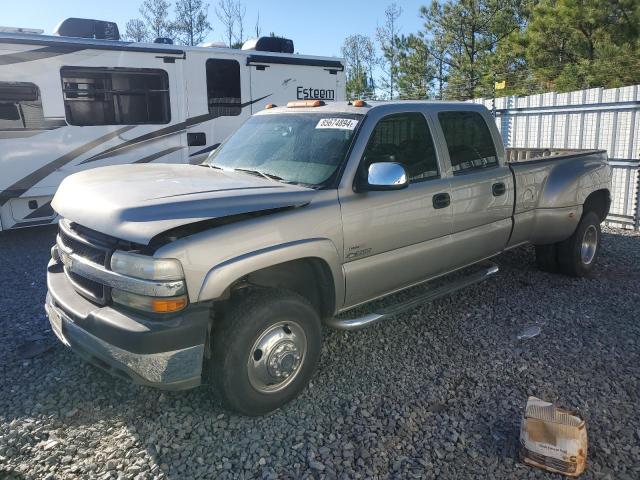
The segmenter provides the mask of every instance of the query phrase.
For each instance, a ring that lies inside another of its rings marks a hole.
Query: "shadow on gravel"
[[[587,420],[590,442],[587,472],[582,478],[638,478],[640,471],[639,427],[637,409],[640,386],[640,324],[636,321],[640,289],[640,238],[617,232],[605,232],[603,247],[594,278],[574,279],[536,271],[532,248],[517,249],[497,257],[502,273],[489,281],[360,332],[326,331],[320,366],[309,388],[291,404],[263,418],[247,418],[225,412],[207,386],[189,392],[162,392],[128,384],[86,364],[60,344],[27,361],[18,356],[18,345],[34,334],[52,338],[42,308],[45,292],[44,271],[56,230],[42,229],[0,235],[0,356],[2,371],[0,398],[0,471],[46,478],[73,478],[93,473],[102,478],[143,474],[168,478],[253,478],[364,476],[411,478],[556,478],[520,465],[517,459],[519,423],[528,394],[580,410]],[[518,341],[517,334],[527,325],[538,325],[542,331],[537,337]]]
[[[4,480],[22,480],[28,478],[16,471],[11,469],[6,469],[6,470],[1,467],[0,468],[0,477]]]

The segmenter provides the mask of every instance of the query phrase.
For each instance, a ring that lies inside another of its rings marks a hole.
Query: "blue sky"
[[[373,36],[377,25],[384,21],[384,9],[392,0],[347,1],[329,0],[310,2],[290,0],[270,1],[244,0],[247,9],[246,30],[253,31],[258,11],[263,35],[271,32],[294,39],[296,51],[303,54],[339,56],[342,42],[347,35],[357,33]],[[139,17],[138,8],[142,0],[75,1],[71,0],[24,0],[20,2],[3,2],[0,26],[40,28],[49,34],[60,20],[71,16],[115,21],[123,32],[127,19]],[[420,6],[429,2],[417,0],[404,0],[397,3],[404,9],[400,24],[403,33],[411,33],[421,28],[422,22],[418,15]],[[222,40],[223,33],[214,11],[215,0],[210,0],[209,17],[214,29],[208,40]]]

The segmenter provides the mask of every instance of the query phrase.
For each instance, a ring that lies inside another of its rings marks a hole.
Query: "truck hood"
[[[61,184],[52,202],[53,208],[63,217],[94,230],[119,238],[141,244],[148,244],[153,237],[170,229],[195,222],[241,214],[288,207],[299,207],[308,204],[316,193],[313,189],[290,185],[244,173],[221,170],[192,165],[151,164],[143,165],[132,164],[92,169],[69,176]]]

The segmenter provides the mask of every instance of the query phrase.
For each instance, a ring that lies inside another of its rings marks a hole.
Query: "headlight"
[[[171,297],[151,297],[128,292],[114,288],[111,292],[112,300],[116,303],[138,310],[157,313],[172,313],[177,312],[185,308],[188,303],[186,295]]]
[[[111,268],[113,271],[124,275],[147,280],[168,281],[180,280],[184,278],[184,273],[180,262],[176,259],[156,259],[149,256],[119,251],[115,251],[111,258]]]

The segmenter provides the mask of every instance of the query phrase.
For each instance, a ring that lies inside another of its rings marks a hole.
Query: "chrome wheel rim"
[[[298,375],[305,358],[307,346],[307,340],[303,329],[298,323],[290,321],[282,321],[270,326],[260,334],[249,353],[248,364],[248,374],[251,385],[257,390],[263,393],[271,393],[279,391],[291,384]]]
[[[585,231],[582,241],[581,248],[581,258],[583,263],[588,265],[592,262],[595,256],[598,242],[598,233],[596,228],[594,225],[590,225]]]

